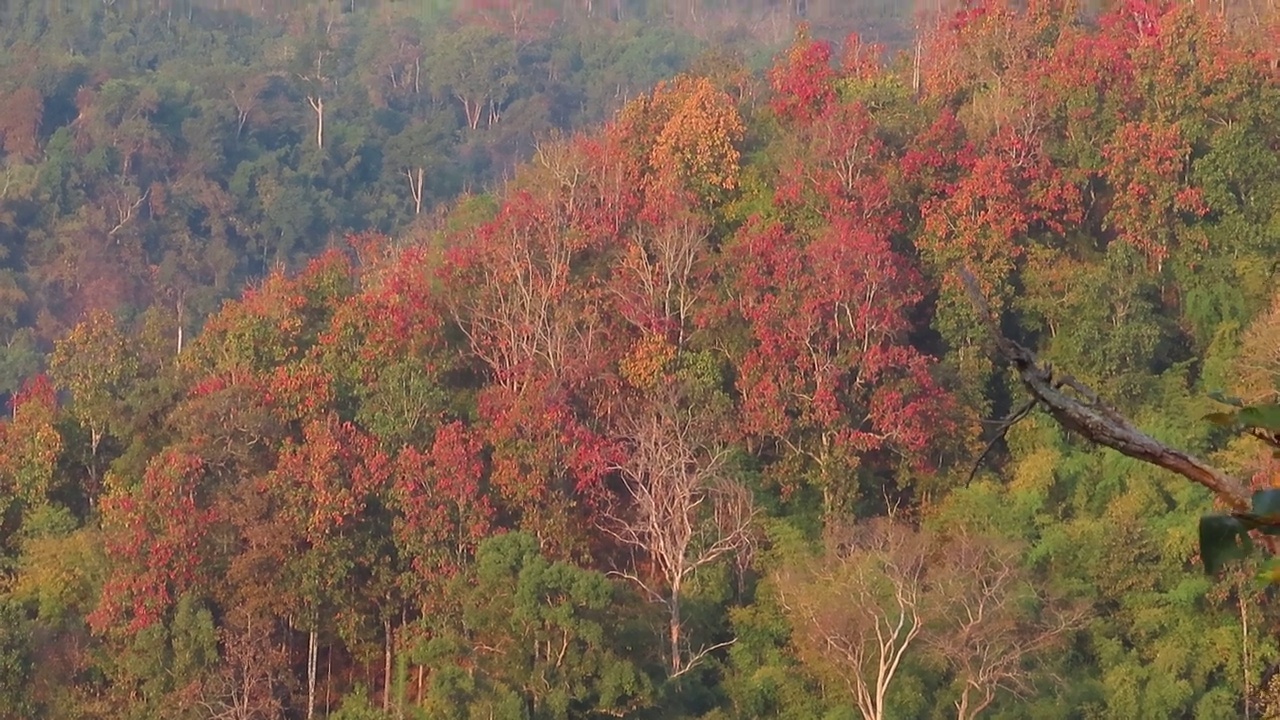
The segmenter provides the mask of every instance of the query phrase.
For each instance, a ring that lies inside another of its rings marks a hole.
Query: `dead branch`
[[[1062,426],[1081,435],[1093,443],[1111,448],[1131,457],[1176,473],[1210,490],[1221,501],[1234,510],[1246,511],[1252,506],[1246,484],[1197,457],[1162,443],[1143,432],[1130,421],[1098,397],[1092,390],[1065,374],[1056,374],[1050,364],[1041,364],[1031,351],[1003,335],[972,273],[965,267],[958,270],[972,305],[991,336],[1001,357],[1014,367],[1023,385],[1037,402]]]
[[[971,482],[987,457],[999,441],[1006,437],[1007,433],[1012,427],[1030,414],[1038,404],[1038,399],[1033,397],[1011,413],[1000,422],[995,436],[988,442],[983,451],[975,461],[966,481],[966,485]]]
[[[112,237],[126,225],[133,218],[135,211],[148,199],[150,192],[149,188],[135,201],[131,205],[126,201],[122,202],[118,198],[115,202],[119,222],[107,232],[108,237]]]

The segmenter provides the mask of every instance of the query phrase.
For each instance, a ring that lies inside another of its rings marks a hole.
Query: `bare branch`
[[[126,225],[133,217],[136,210],[148,199],[150,192],[150,188],[144,192],[131,204],[117,200],[115,202],[117,213],[118,221],[116,225],[107,232],[108,237],[112,237]]]

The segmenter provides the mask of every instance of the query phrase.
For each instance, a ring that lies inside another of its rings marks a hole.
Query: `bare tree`
[[[202,699],[197,702],[212,720],[274,720],[284,716],[284,705],[281,698],[288,662],[282,649],[273,642],[265,628],[269,622],[248,617],[246,613],[237,613],[245,617],[235,618],[220,632],[223,657],[220,670],[203,686]]]
[[[663,604],[668,612],[669,672],[673,678],[693,668],[709,653],[734,641],[703,645],[694,651],[687,637],[681,606],[682,593],[697,571],[723,559],[733,560],[749,550],[752,543],[751,527],[755,513],[749,492],[726,476],[727,445],[720,443],[715,411],[703,405],[688,402],[679,388],[667,385],[655,400],[648,402],[623,421],[624,439],[629,445],[629,460],[614,468],[622,477],[626,488],[616,503],[604,513],[602,528],[652,562],[654,572],[644,573],[636,569],[615,572],[636,584],[652,601]]]
[[[853,526],[832,526],[827,531],[825,555],[806,563],[793,563],[781,569],[775,578],[782,603],[795,628],[794,641],[803,656],[814,666],[845,683],[855,699],[859,711],[866,720],[882,720],[885,716],[887,692],[904,658],[923,632],[929,588],[929,538],[905,524],[884,517]]]
[[[1020,697],[1032,690],[1036,670],[1033,663],[1050,650],[1063,644],[1086,617],[1084,606],[1068,605],[1033,587],[1021,567],[1021,548],[1013,543],[964,535],[947,539],[941,547],[933,588],[937,601],[938,626],[925,634],[925,642],[953,671],[961,693],[956,702],[958,720],[971,720],[988,708],[1002,690]]]
[[[1263,402],[1274,401],[1278,395],[1277,390],[1280,386],[1280,292],[1273,297],[1269,308],[1254,319],[1243,334],[1240,353],[1237,363],[1240,370],[1236,385],[1243,398],[1248,402]]]

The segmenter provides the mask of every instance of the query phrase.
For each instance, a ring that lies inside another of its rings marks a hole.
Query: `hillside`
[[[397,79],[370,121],[344,86],[267,77],[244,119],[248,141],[201,131],[181,82],[156,79],[130,96],[111,79],[43,112],[67,117],[23,166],[22,143],[5,133],[6,165],[27,172],[28,233],[13,271],[23,304],[10,323],[54,340],[46,371],[26,378],[1,429],[0,718],[933,718],[1232,718],[1279,713],[1277,609],[1249,563],[1208,576],[1200,570],[1196,525],[1215,500],[1203,486],[1086,443],[1025,400],[963,292],[959,270],[969,268],[1008,335],[1094,390],[1158,439],[1203,456],[1261,489],[1279,486],[1268,446],[1208,421],[1218,389],[1256,403],[1276,400],[1280,317],[1280,56],[1275,16],[1227,27],[1214,11],[1133,0],[1086,21],[1056,3],[1019,11],[994,3],[962,10],[921,37],[919,57],[886,53],[855,35],[837,46],[801,32],[762,72],[721,51],[644,90],[644,75],[598,127],[586,109],[521,153],[500,140],[521,106],[463,92],[419,100]],[[95,262],[115,262],[186,233],[194,259],[161,262],[152,295],[88,284],[139,276],[104,264],[59,296],[26,253],[58,237]],[[516,167],[501,184],[444,203],[424,221],[405,190],[430,154]],[[378,136],[379,113],[454,124],[439,145],[380,151],[379,177],[350,148],[398,148],[408,130]],[[90,192],[145,198],[119,229]],[[430,52],[476,51],[480,23],[429,43]],[[228,187],[199,178],[199,157],[215,158]],[[603,83],[595,64],[568,87]],[[189,150],[216,136],[223,150]],[[234,282],[267,270],[241,292]]]

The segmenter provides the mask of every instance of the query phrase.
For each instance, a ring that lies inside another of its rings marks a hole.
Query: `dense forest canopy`
[[[1206,487],[1091,444],[1034,407],[992,350],[991,329],[966,294],[964,268],[1006,336],[1100,393],[1155,439],[1197,454],[1258,489],[1280,487],[1280,466],[1268,445],[1209,421],[1219,389],[1256,404],[1280,398],[1280,16],[1273,4],[1200,6],[1128,0],[1087,12],[1060,2],[971,4],[953,12],[896,15],[898,53],[856,34],[831,43],[836,3],[628,2],[117,2],[70,7],[10,1],[0,24],[0,384],[11,410],[0,423],[0,718],[975,718],[1280,718],[1278,612],[1247,561],[1211,575],[1198,572],[1197,518],[1215,507]],[[748,22],[761,7],[785,13],[785,33],[773,38]]]

